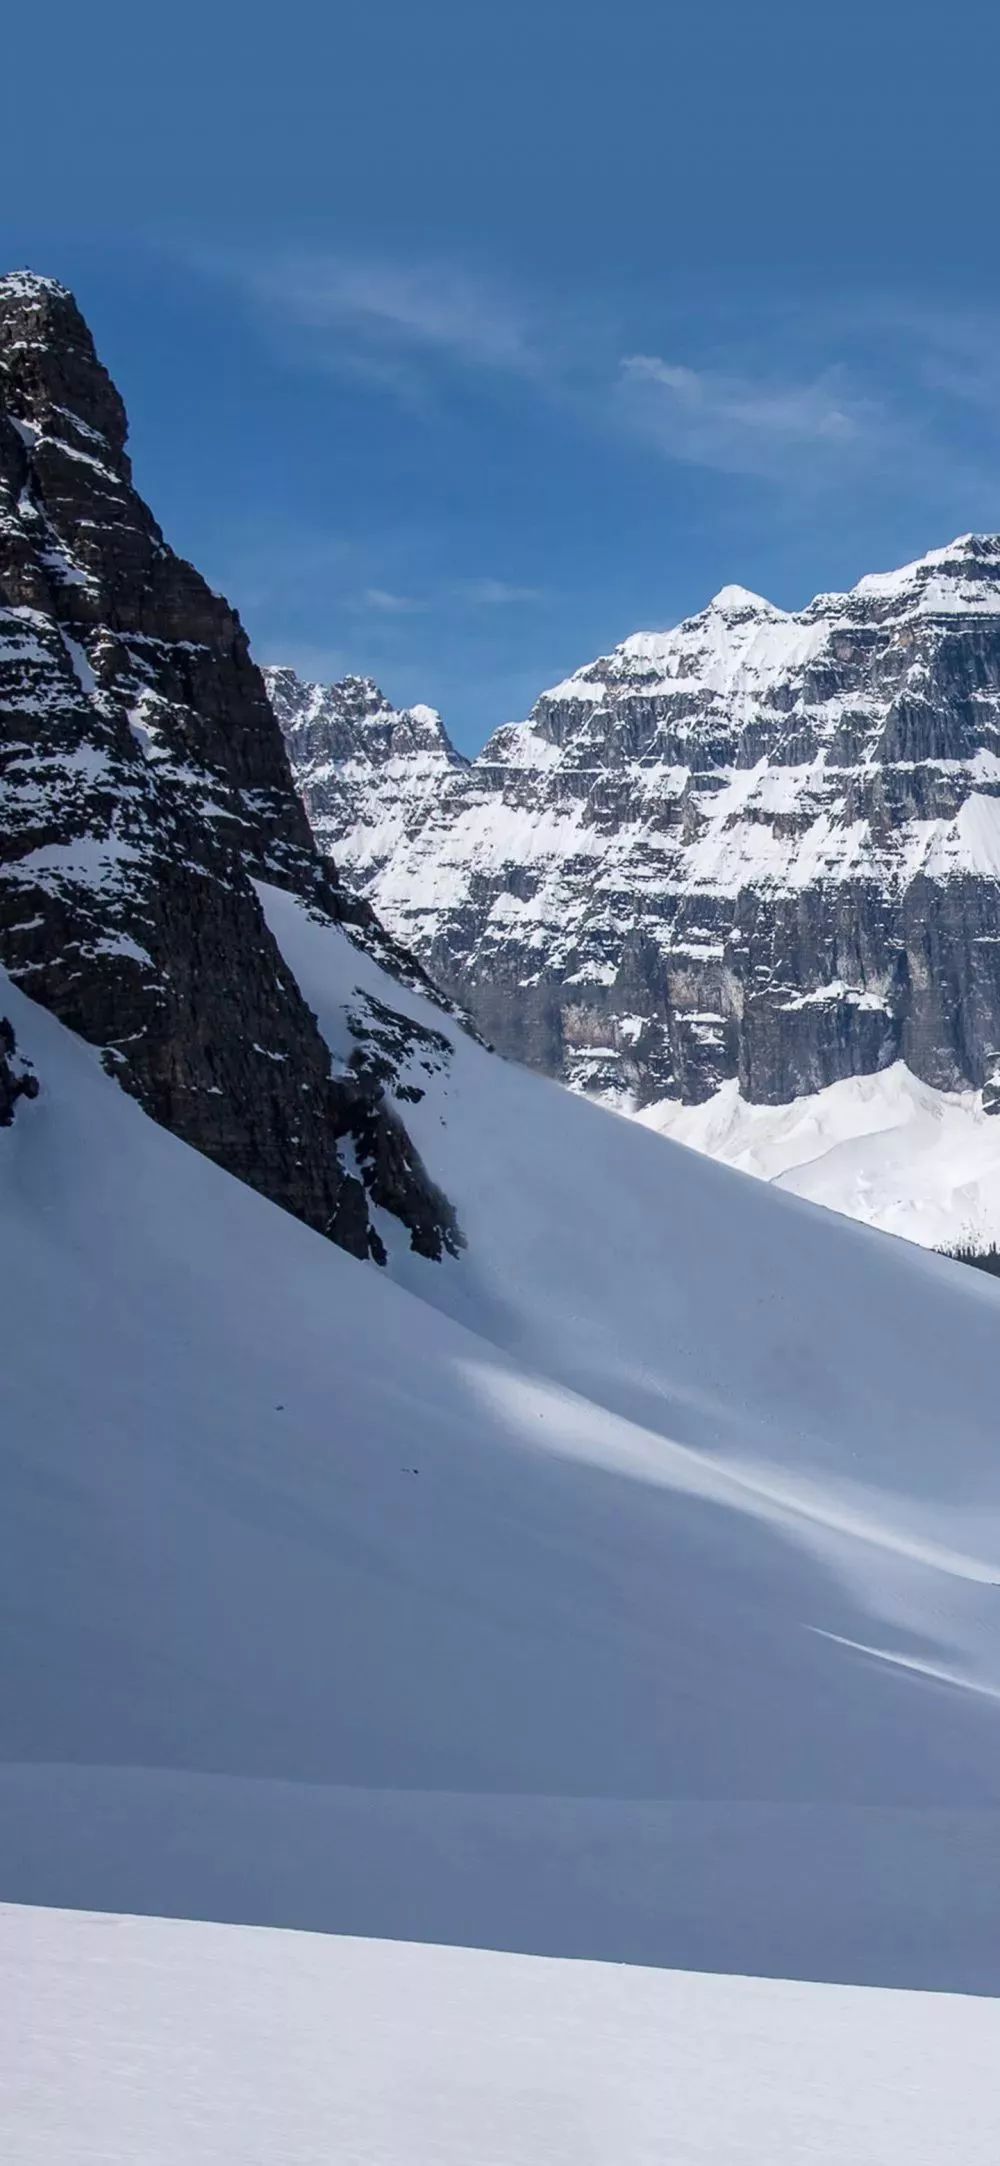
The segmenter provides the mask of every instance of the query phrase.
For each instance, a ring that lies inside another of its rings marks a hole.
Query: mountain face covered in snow
[[[301,687],[283,671],[276,707],[316,831],[389,924],[504,1051],[624,1106],[705,1102],[732,1078],[750,1103],[779,1104],[902,1061],[916,1078],[940,1090],[991,1091],[1000,1070],[1000,536],[967,536],[913,564],[788,614],[740,587],[726,587],[703,612],[666,633],[640,633],[541,696],[526,723],[502,727],[471,764],[456,758],[435,722],[411,751],[407,725],[365,688],[383,718],[374,734],[344,688]]]
[[[0,2128],[24,2166],[99,2154],[175,2162],[322,2157],[638,2161],[674,2149],[793,2160],[808,2129],[816,2157],[990,2156],[996,2028],[969,1997],[1000,1991],[1000,1470],[995,1441],[998,1285],[749,1181],[489,1051],[420,977],[315,849],[237,619],[168,549],[130,485],[119,409],[68,295],[32,279],[1,283],[5,820],[0,932],[0,1204],[6,1248],[0,1479],[0,1905],[66,1906],[63,1918],[4,1910],[3,1980],[22,2027]],[[359,786],[378,769],[387,872],[408,841],[410,763],[459,793],[471,776],[423,709],[396,718],[359,682],[302,719],[319,822],[332,717]]]
[[[289,888],[392,958],[368,907],[346,903],[332,866],[320,857],[290,778],[284,747],[238,616],[169,546],[132,484],[124,409],[71,295],[51,280],[17,272],[0,281],[0,957],[14,980],[102,1050],[106,1063],[151,1114],[212,1158],[359,1255],[377,1251],[367,1196],[403,1216],[417,1245],[435,1255],[458,1239],[451,1209],[425,1176],[400,1119],[385,1102],[386,1028],[376,1046],[363,1028],[337,1076],[318,1030],[268,931],[252,881],[256,874]]]

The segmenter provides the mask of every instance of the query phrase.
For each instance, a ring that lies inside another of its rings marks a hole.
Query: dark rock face
[[[0,1016],[0,1126],[9,1126],[12,1122],[19,1099],[32,1100],[38,1096],[40,1086],[28,1063],[19,1057],[14,1029],[7,1018]]]
[[[344,1082],[330,1076],[330,1053],[264,921],[253,878],[287,888],[373,946],[392,968],[400,959],[364,904],[350,905],[317,848],[291,781],[283,744],[237,614],[170,550],[131,481],[124,410],[71,295],[50,281],[19,273],[0,281],[0,757],[4,785],[0,835],[0,958],[19,985],[105,1052],[106,1063],[156,1120],[358,1256],[373,1249],[364,1186],[339,1158]],[[436,1195],[413,1154],[403,1211],[429,1254],[455,1241],[450,1213],[431,1231]],[[349,1089],[366,1093],[366,1120],[390,1150],[399,1129],[376,1077],[352,1078]]]
[[[915,564],[788,614],[740,588],[726,588],[703,613],[666,634],[640,634],[541,697],[527,722],[502,728],[472,764],[419,749],[409,792],[401,746],[383,753],[352,719],[344,687],[325,692],[339,728],[323,745],[321,688],[283,684],[278,714],[315,829],[386,920],[503,1051],[618,1102],[641,1106],[669,1096],[696,1103],[734,1075],[747,1098],[776,1104],[904,1058],[917,1077],[944,1088],[975,1086],[1000,1103],[1000,536],[967,536]],[[311,717],[307,774],[297,735],[307,708]]]

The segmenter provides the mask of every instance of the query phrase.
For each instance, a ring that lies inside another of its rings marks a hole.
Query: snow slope
[[[932,1248],[987,1250],[1000,1246],[1000,1120],[984,1110],[982,1092],[944,1092],[922,1082],[901,1061],[872,1075],[845,1079],[784,1105],[754,1105],[743,1098],[735,1080],[724,1083],[713,1097],[694,1107],[664,1100],[635,1115],[639,1121],[656,1132],[841,1213]]]
[[[395,1249],[388,1275],[349,1258],[153,1125],[101,1072],[95,1056],[10,986],[2,998],[43,1089],[0,1137],[6,1246],[0,1595],[5,1643],[18,1653],[0,1674],[0,1895],[9,1900],[170,1913],[718,1970],[993,1991],[1000,1985],[1000,1476],[994,1411],[1000,1293],[987,1281],[785,1198],[497,1060],[286,895],[266,890],[267,915],[338,1057],[352,1043],[345,1016],[389,1000],[432,1036],[414,1039],[405,1104],[431,1173],[455,1196],[469,1249],[440,1267]]]
[[[0,2102],[0,2140],[16,2166],[76,2166],[83,2157],[118,2166],[304,2166],[333,2160],[377,2166],[581,2166],[648,2166],[667,2159],[680,2166],[884,2166],[993,2166],[1000,2128],[995,2072],[1000,2051],[1000,2004],[984,2000],[678,1973],[149,1919],[6,1908],[0,1915],[0,1972],[15,2079]]]

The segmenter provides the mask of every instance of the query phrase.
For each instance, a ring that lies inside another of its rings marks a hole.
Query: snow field
[[[690,1974],[165,1920],[5,1907],[0,1914],[0,1980],[12,2019],[13,2075],[0,2098],[0,2137],[16,2166],[136,2166],[423,2166],[733,2166],[994,2166],[1000,2132],[996,2071],[1000,2050],[1000,2004],[972,1999]]]

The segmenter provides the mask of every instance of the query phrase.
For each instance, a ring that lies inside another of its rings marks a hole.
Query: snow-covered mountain
[[[738,587],[726,587],[702,613],[665,634],[639,634],[542,695],[527,722],[502,728],[472,763],[458,761],[436,723],[425,742],[382,726],[375,742],[354,722],[343,691],[299,687],[283,672],[278,713],[316,831],[389,924],[464,1001],[499,1048],[625,1107],[703,1103],[734,1078],[749,1104],[780,1105],[902,1061],[918,1081],[945,1092],[992,1092],[1000,1065],[1000,537],[969,535],[915,563],[789,614]],[[323,712],[336,713],[337,731],[324,736]],[[309,715],[308,762],[297,750]]]
[[[1000,1292],[993,1281],[766,1188],[493,1056],[414,992],[401,997],[419,1049],[395,1089],[432,1176],[455,1200],[469,1245],[435,1265],[386,1217],[387,1272],[348,1256],[154,1123],[102,1071],[98,1055],[11,985],[2,996],[40,1089],[0,1132],[3,1225],[14,1266],[4,1293],[4,1452],[0,1460],[0,1579],[11,1659],[0,1671],[0,1898],[275,1924],[725,1971],[978,1991],[1000,1987],[999,1645],[1000,1497],[995,1381]],[[261,888],[267,924],[334,1057],[399,988],[335,926],[271,883]]]
[[[53,1908],[3,1912],[1,1963],[16,2076],[0,2104],[5,2153],[33,2166],[72,2166],[81,2153],[193,2163],[358,2155],[409,2166],[417,2142],[441,2160],[487,2156],[500,2130],[510,2159],[638,2165],[676,2140],[797,2163],[803,2126],[822,2166],[853,2156],[993,2157],[997,2005],[1000,1988],[1000,1782],[998,1778],[1000,1499],[995,1410],[1000,1291],[994,1282],[761,1187],[492,1055],[416,993],[402,995],[412,1053],[394,1088],[434,1176],[457,1200],[469,1247],[435,1265],[385,1216],[388,1271],[358,1262],[158,1125],[102,1071],[99,1055],[11,984],[0,986],[33,1084],[0,1132],[0,1201],[5,1235],[3,1450],[0,1454],[0,1902]],[[336,1061],[361,1027],[402,1000],[397,981],[286,888],[260,891],[267,924]]]
[[[286,884],[388,958],[390,947],[367,906],[349,901],[317,850],[292,785],[284,748],[237,614],[172,552],[132,484],[124,409],[70,293],[49,279],[18,272],[0,282],[0,957],[14,979],[102,1049],[108,1066],[157,1118],[254,1186],[361,1255],[376,1250],[366,1196],[400,1214],[425,1252],[436,1255],[459,1239],[451,1208],[424,1177],[401,1120],[384,1105],[385,1044],[358,1039],[336,1077],[315,1024],[269,936],[252,883],[255,873]],[[415,966],[395,953],[392,964],[412,980]]]
[[[803,2120],[824,2163],[937,2134],[972,2161],[993,2089],[992,2025],[962,1996],[1000,1991],[998,1286],[760,1186],[489,1051],[343,887],[312,841],[239,619],[171,552],[130,484],[121,407],[64,289],[21,276],[0,283],[3,866],[0,876],[0,1205],[5,1245],[0,1493],[0,1904],[3,1985],[22,2031],[0,2105],[0,2151],[34,2166],[95,2155],[175,2161],[428,2156],[625,2166],[689,2143],[794,2158]],[[318,793],[330,720],[350,725],[339,760],[378,769],[389,863],[408,841],[411,765],[461,792],[467,771],[425,710],[387,717],[370,686],[354,684],[302,725]],[[792,2135],[774,2144],[776,2094]]]

